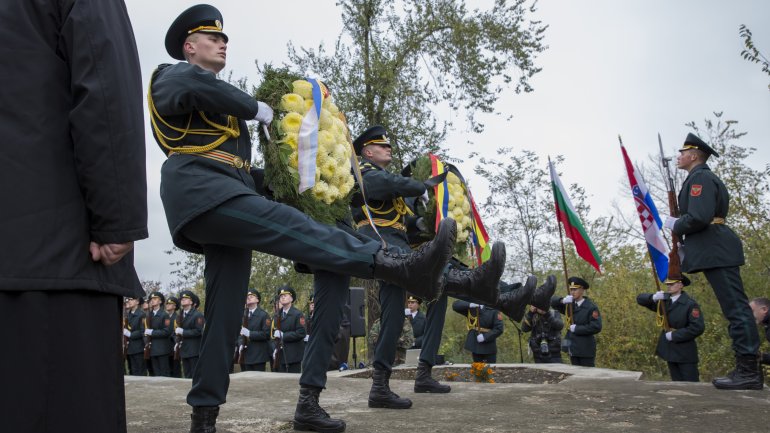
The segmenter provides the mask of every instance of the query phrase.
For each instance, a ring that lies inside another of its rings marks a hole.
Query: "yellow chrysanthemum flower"
[[[281,127],[284,133],[298,133],[302,122],[303,116],[297,113],[291,112],[285,115],[281,121]]]
[[[318,141],[319,147],[323,145],[326,150],[327,148],[327,153],[331,153],[335,151],[336,145],[336,141],[334,136],[331,132],[324,130],[320,130],[318,133]]]
[[[450,172],[447,176],[446,178],[449,184],[457,185],[461,185],[461,181],[460,180],[455,174]]]
[[[297,151],[293,151],[289,156],[289,160],[288,162],[289,166],[295,169],[299,168],[298,167],[298,153]]]
[[[294,93],[289,93],[282,96],[280,103],[280,108],[285,111],[289,112],[304,113],[304,98],[298,94]]]
[[[292,148],[292,150],[296,151],[298,147],[298,134],[294,132],[289,132],[284,135],[283,139],[278,142],[280,143],[284,143],[288,145]]]
[[[305,103],[303,114],[307,113],[314,105],[314,101],[311,99],[305,99],[304,103]]]
[[[320,115],[319,122],[319,130],[324,131],[332,131],[333,125],[333,118],[331,114],[330,114],[328,110],[322,108]]]
[[[293,89],[293,93],[299,94],[302,98],[306,99],[312,99],[312,89],[313,87],[311,83],[305,80],[297,80],[292,83]]]
[[[465,214],[462,218],[462,225],[470,228],[471,224],[471,218],[467,215],[469,214]]]
[[[327,108],[332,115],[336,118],[338,117],[339,111],[338,107],[332,102],[329,102],[328,106],[324,107]]]
[[[467,199],[467,198],[463,201],[462,208],[464,213],[467,214],[470,212],[470,203]]]

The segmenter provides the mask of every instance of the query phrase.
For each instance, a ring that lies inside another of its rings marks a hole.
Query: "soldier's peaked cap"
[[[179,300],[177,297],[171,296],[167,298],[168,299],[164,302],[167,304],[171,303],[175,304],[178,309],[179,305]]]
[[[261,296],[260,292],[256,289],[254,288],[250,288],[247,293],[247,297],[249,295],[253,295],[257,298],[260,303],[261,301]]]
[[[180,301],[182,297],[183,298],[188,298],[192,300],[193,305],[200,305],[200,302],[199,298],[196,294],[189,290],[185,290],[181,292],[180,293]]]
[[[353,143],[356,154],[360,155],[362,150],[366,145],[373,144],[391,145],[385,128],[380,125],[374,125],[366,130],[355,139]]]
[[[688,277],[685,276],[680,274],[681,275],[669,275],[664,282],[664,284],[673,284],[678,282],[682,282],[683,286],[688,286],[692,283],[691,282]]]
[[[697,149],[702,151],[709,155],[714,155],[715,157],[719,157],[719,154],[705,142],[697,136],[689,132],[680,151],[691,149]]]
[[[290,294],[292,297],[292,301],[296,301],[297,297],[296,292],[293,288],[287,285],[283,285],[285,286],[280,287],[278,291],[278,296],[282,295],[283,294]]]
[[[410,295],[407,299],[408,302],[412,302],[413,301],[419,303],[417,304],[422,304],[422,299],[413,295]]]
[[[165,303],[165,295],[163,295],[163,293],[156,291],[154,292],[153,292],[149,295],[148,300],[153,298],[157,298],[161,299],[161,303]]]
[[[180,14],[170,26],[165,38],[165,46],[168,53],[172,58],[179,60],[184,60],[183,49],[184,40],[191,34],[196,33],[213,33],[222,35],[226,43],[229,39],[223,31],[223,19],[219,10],[213,6],[206,4],[200,4],[191,7]]]
[[[584,279],[577,277],[570,277],[568,280],[569,287],[570,289],[574,288],[578,288],[589,289],[589,285]]]

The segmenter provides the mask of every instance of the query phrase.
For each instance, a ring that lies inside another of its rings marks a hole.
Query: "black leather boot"
[[[418,364],[414,387],[414,393],[449,393],[452,388],[448,385],[442,384],[432,378],[432,366],[426,362],[421,360]]]
[[[389,380],[391,372],[384,370],[379,370],[375,369],[373,373],[373,381],[368,400],[368,406],[372,408],[409,409],[412,405],[412,401],[407,398],[402,398],[390,390],[389,385]]]
[[[492,248],[490,259],[475,269],[452,267],[446,275],[444,290],[444,294],[461,298],[465,300],[489,306],[493,306],[498,303],[500,294],[499,281],[504,269],[506,258],[505,244],[496,241]]]
[[[522,320],[526,307],[529,303],[535,291],[538,279],[534,276],[529,276],[526,282],[523,286],[519,283],[506,286],[501,289],[500,298],[498,303],[494,307],[516,322],[520,322]]]
[[[191,415],[191,424],[190,433],[216,433],[216,419],[219,413],[219,406],[200,406],[198,407],[193,407],[193,412]]]
[[[530,301],[530,305],[547,312],[550,308],[550,302],[556,288],[556,276],[550,275],[546,277],[546,282],[537,288],[534,292]]]
[[[293,425],[295,430],[302,431],[312,431],[328,433],[336,433],[345,431],[346,425],[343,420],[330,418],[327,412],[318,403],[321,388],[301,386],[300,393],[294,416]]]
[[[736,357],[736,369],[725,377],[716,378],[711,382],[717,389],[735,390],[763,390],[764,379],[760,365],[758,356],[754,355],[741,355]]]
[[[411,293],[428,301],[435,300],[440,296],[444,278],[444,269],[452,254],[456,238],[456,223],[450,217],[441,221],[435,238],[431,241],[424,244],[414,252],[408,253],[401,253],[380,249],[375,256],[373,277],[393,283],[405,289]]]

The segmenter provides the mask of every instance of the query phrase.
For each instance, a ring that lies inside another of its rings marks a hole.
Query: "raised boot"
[[[424,244],[414,252],[406,253],[381,249],[376,253],[373,274],[373,278],[384,280],[400,286],[411,293],[428,301],[432,301],[440,297],[444,279],[444,269],[452,254],[456,238],[456,222],[450,218],[445,218],[439,225],[436,236],[433,240]]]
[[[219,410],[219,406],[199,406],[197,407],[193,407],[193,412],[191,415],[191,424],[190,433],[215,433],[216,429],[215,425]]]
[[[538,287],[534,292],[529,304],[543,311],[548,311],[550,307],[550,302],[556,288],[556,277],[550,274],[546,279],[545,283]]]
[[[460,267],[454,266],[447,272],[445,281],[444,294],[492,307],[498,303],[500,293],[499,282],[504,270],[506,255],[505,245],[500,242],[495,242],[492,248],[490,259],[477,268],[470,269],[466,267]]]
[[[321,389],[316,387],[302,386],[295,411],[293,423],[294,430],[303,431],[312,431],[330,433],[345,432],[346,424],[342,419],[333,419],[328,414],[319,404],[319,397]]]
[[[414,387],[414,393],[449,393],[452,388],[448,385],[442,384],[432,378],[432,366],[426,362],[421,360],[418,364]]]
[[[373,381],[368,400],[368,406],[372,408],[409,409],[412,405],[412,401],[406,398],[402,398],[390,390],[389,385],[389,380],[391,372],[384,370],[379,370],[375,369],[372,376]]]
[[[725,377],[717,378],[711,382],[717,389],[736,390],[763,390],[764,379],[760,365],[758,356],[754,355],[741,355],[736,357],[736,369]]]
[[[529,276],[526,282],[523,286],[519,283],[504,286],[501,290],[499,302],[494,307],[516,322],[520,322],[522,320],[526,307],[529,303],[534,293],[537,282],[536,276]]]

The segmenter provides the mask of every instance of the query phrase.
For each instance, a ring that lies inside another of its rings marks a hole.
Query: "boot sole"
[[[300,423],[294,420],[293,425],[294,430],[301,431],[314,431],[324,433],[337,433],[344,432],[346,428],[345,424],[340,428],[320,428],[313,426],[309,424]]]
[[[416,393],[427,393],[442,394],[451,392],[451,388],[445,391],[443,390],[437,390],[421,388],[416,388],[415,386],[414,391]]]
[[[371,408],[375,408],[396,409],[408,409],[412,407],[412,405],[406,406],[402,406],[390,405],[386,403],[372,402],[374,401],[369,400],[368,403],[368,407]]]
[[[729,385],[728,386],[712,384],[716,388],[722,390],[764,390],[764,384],[745,385],[741,385],[737,386]]]

